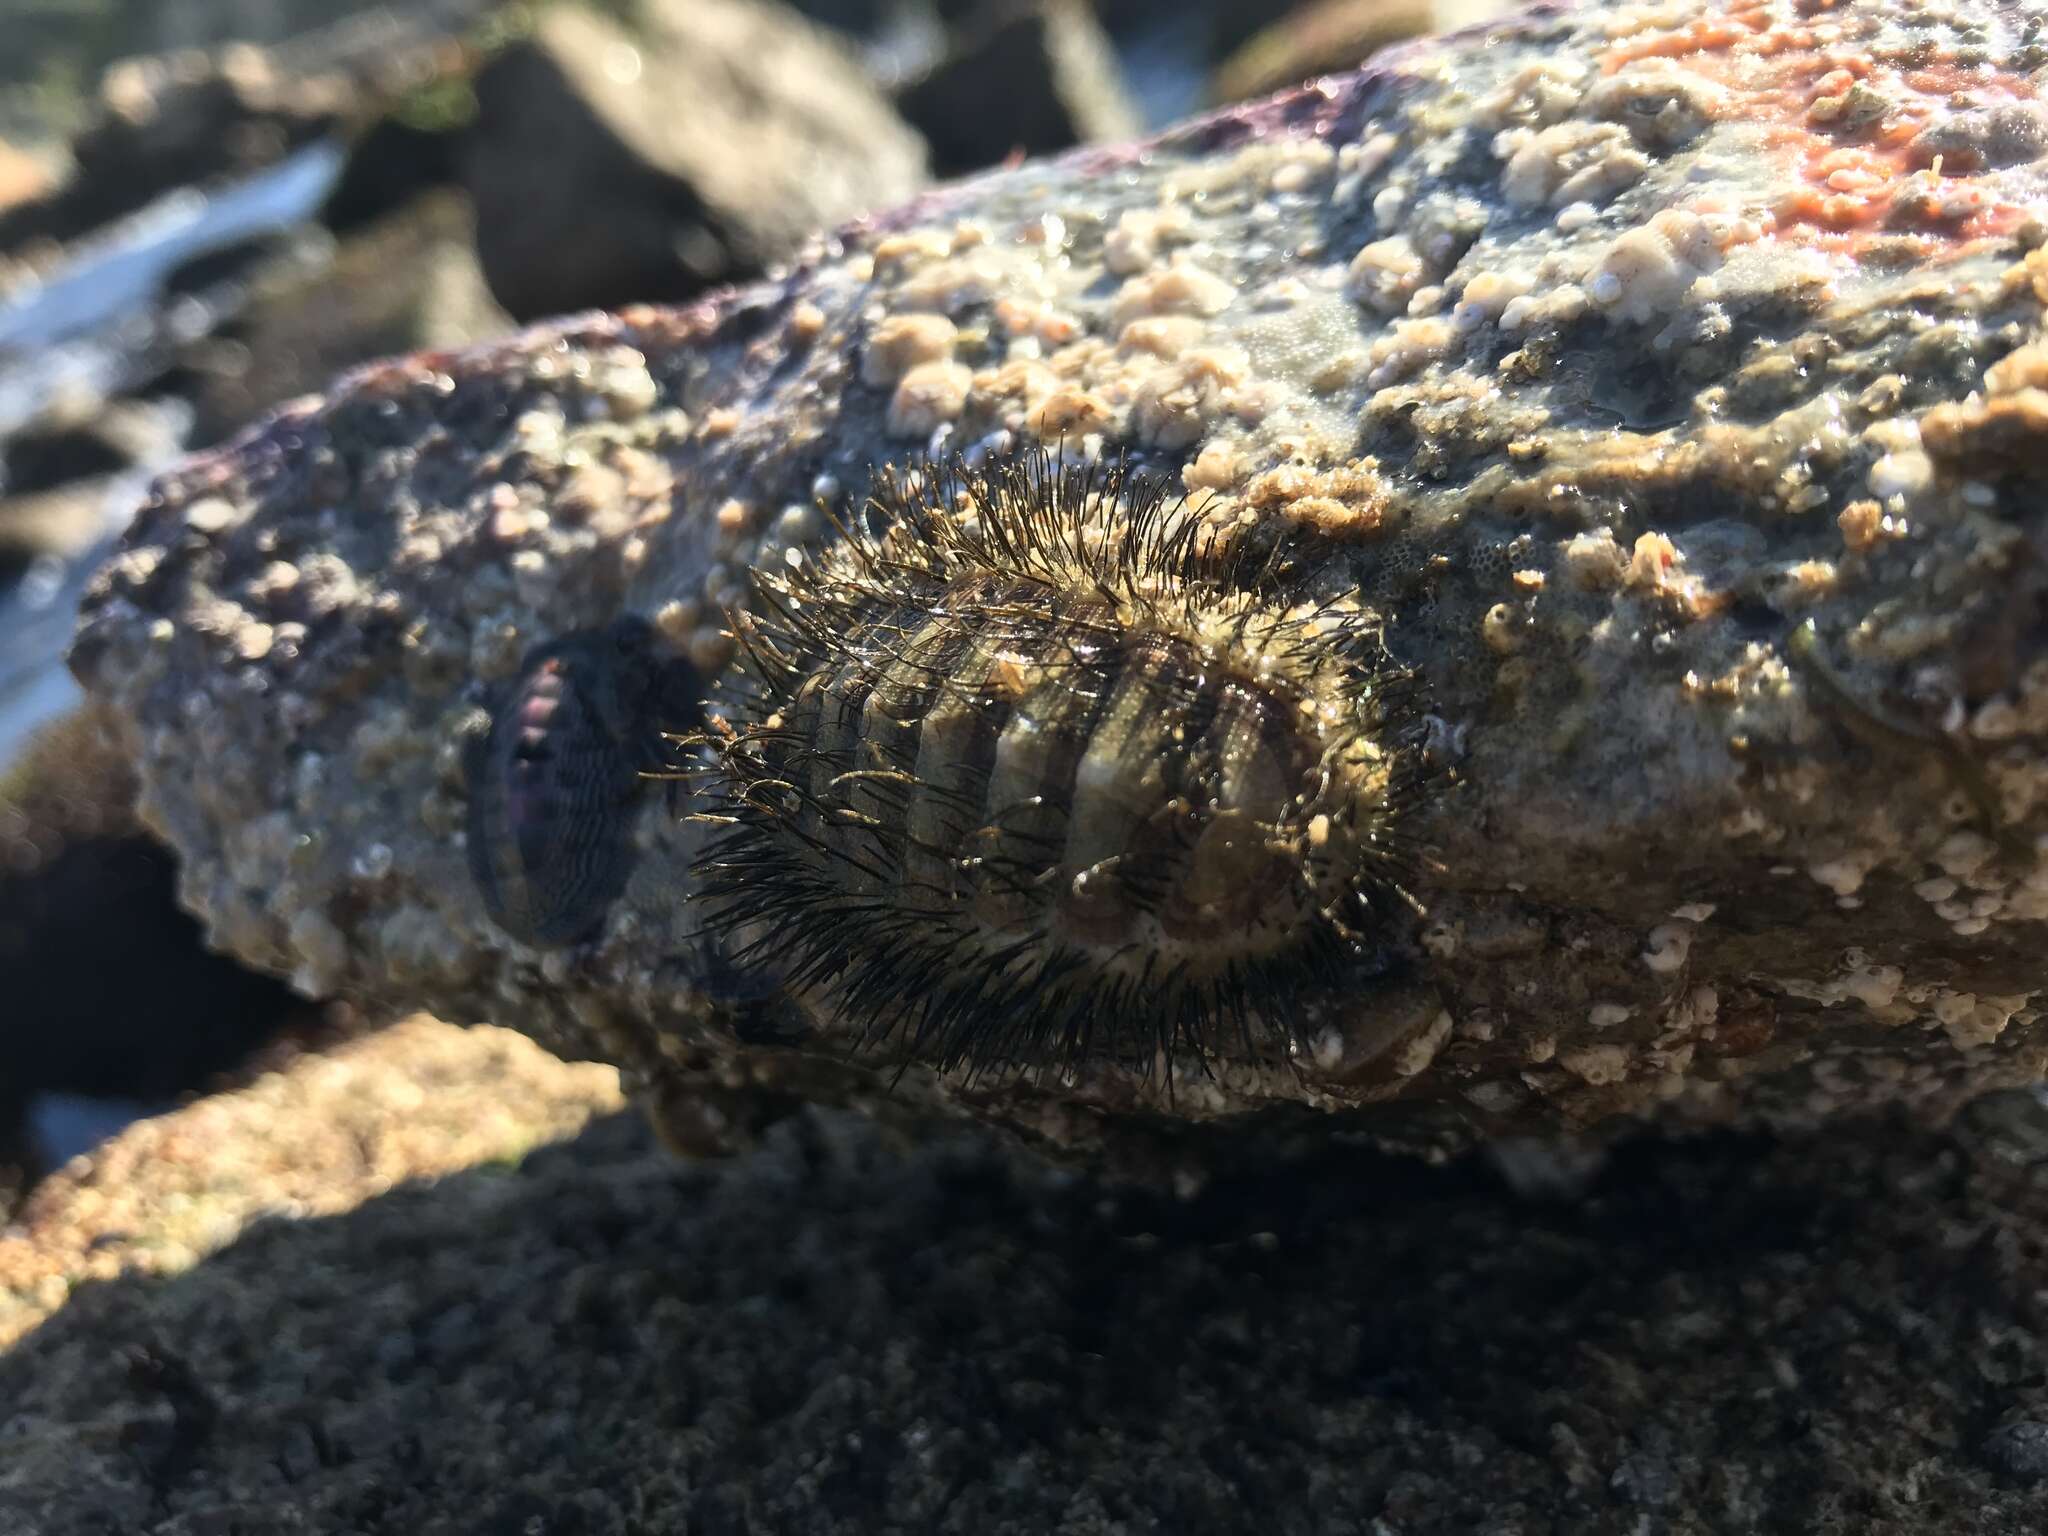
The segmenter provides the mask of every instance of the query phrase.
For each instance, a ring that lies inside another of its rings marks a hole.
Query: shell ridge
[[[963,1076],[1070,1071],[1095,1056],[1209,1072],[1220,1050],[1255,1058],[1296,1049],[1294,1008],[1308,990],[1385,972],[1408,904],[1381,900],[1383,885],[1406,892],[1401,830],[1415,755],[1374,625],[1328,601],[1283,605],[1284,546],[1248,550],[1127,460],[1083,464],[1040,450],[972,468],[957,460],[882,469],[840,547],[761,575],[755,615],[736,623],[742,666],[723,730],[696,738],[722,791],[699,898],[736,964],[765,964],[866,1048]]]

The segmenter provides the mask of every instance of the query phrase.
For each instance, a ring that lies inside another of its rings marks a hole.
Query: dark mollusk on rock
[[[661,656],[653,630],[643,621],[627,617],[603,629],[572,634],[534,650],[498,701],[488,731],[472,739],[466,761],[469,802],[467,837],[471,873],[494,921],[511,936],[540,947],[567,944],[589,933],[622,889],[632,865],[631,813],[659,759],[656,720],[672,721],[695,709],[695,679],[685,662]]]

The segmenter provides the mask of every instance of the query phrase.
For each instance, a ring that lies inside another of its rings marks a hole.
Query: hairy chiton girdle
[[[1412,678],[1388,657],[1376,615],[1356,604],[1290,600],[1272,548],[1256,554],[1190,503],[1120,462],[1083,465],[1033,452],[970,468],[958,462],[879,472],[866,515],[828,551],[756,573],[753,607],[733,620],[742,661],[706,732],[674,734],[704,757],[697,812],[723,823],[697,875],[708,931],[740,970],[770,969],[789,991],[895,1060],[969,1074],[1058,1070],[1104,1056],[1135,1067],[1263,1058],[1295,1045],[1302,1003],[1348,992],[1402,964],[1415,923],[1413,809],[1429,788]]]

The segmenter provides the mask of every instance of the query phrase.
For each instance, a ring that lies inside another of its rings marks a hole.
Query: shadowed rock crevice
[[[2048,1186],[2029,1162],[2039,1111],[1996,1105],[1951,1141],[1868,1120],[1826,1141],[1645,1140],[1622,1147],[1581,1203],[1529,1203],[1471,1160],[1442,1171],[1358,1156],[1218,1186],[1189,1203],[1120,1194],[1023,1163],[964,1135],[893,1149],[864,1121],[807,1115],[737,1162],[688,1168],[663,1158],[633,1119],[617,1115],[524,1160],[395,1190],[332,1219],[262,1222],[182,1276],[89,1285],[0,1363],[10,1477],[0,1484],[0,1524],[48,1531],[258,1528],[291,1508],[314,1530],[512,1530],[535,1518],[560,1531],[1191,1530],[1473,1532],[1733,1531],[1978,1532],[2032,1528],[2048,1513],[2028,1429],[2044,1412],[2042,1322],[2031,1282],[2048,1238]]]
[[[281,1028],[313,1026],[318,1011],[276,979],[253,972],[204,945],[199,924],[175,902],[176,855],[146,834],[133,816],[134,779],[125,762],[105,745],[102,719],[88,708],[53,723],[16,759],[0,767],[0,1220],[12,1208],[9,1168],[26,1184],[52,1156],[30,1129],[31,1108],[41,1094],[61,1094],[122,1101],[169,1101],[242,1062]]]

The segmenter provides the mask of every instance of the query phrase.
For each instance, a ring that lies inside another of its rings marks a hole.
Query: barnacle
[[[1396,967],[1414,909],[1405,820],[1424,784],[1410,681],[1386,655],[1374,617],[1355,605],[1288,604],[1272,573],[1190,507],[1121,464],[1087,467],[1032,452],[975,471],[955,464],[881,476],[868,506],[885,531],[850,530],[827,555],[759,576],[755,616],[734,621],[745,674],[710,745],[727,825],[699,871],[709,927],[741,966],[763,967],[904,1060],[980,1072],[1072,1066],[1098,1054],[1131,1064],[1257,1056],[1286,1043],[1302,997]]]

